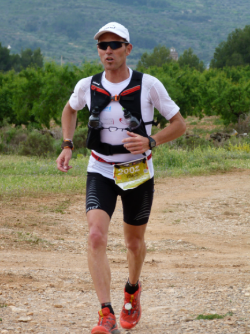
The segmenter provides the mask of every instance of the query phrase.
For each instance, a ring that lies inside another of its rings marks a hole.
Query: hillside
[[[171,0],[126,0],[126,3],[122,0],[56,0],[50,2],[39,0],[0,0],[0,29],[1,35],[0,40],[3,46],[11,45],[11,53],[19,53],[21,49],[40,47],[47,60],[53,59],[59,63],[62,55],[64,62],[73,62],[78,65],[85,60],[93,60],[97,58],[95,42],[92,37],[100,27],[110,21],[117,21],[125,25],[129,28],[134,49],[130,59],[130,64],[134,66],[144,51],[151,51],[153,47],[160,43],[169,47],[175,47],[179,55],[187,48],[191,47],[200,59],[208,63],[213,56],[214,50],[219,43],[227,38],[228,34],[236,28],[242,28],[250,22],[249,0],[224,0],[220,3],[216,0],[193,0],[187,1],[181,0],[177,1]]]

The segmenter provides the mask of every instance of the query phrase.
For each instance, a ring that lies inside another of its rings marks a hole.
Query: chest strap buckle
[[[111,96],[111,101],[117,101],[117,103],[120,99],[120,95],[114,95],[116,96]]]

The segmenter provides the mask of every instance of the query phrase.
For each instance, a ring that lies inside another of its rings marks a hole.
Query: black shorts
[[[122,201],[124,222],[128,224],[138,226],[146,224],[148,221],[153,201],[154,185],[154,177],[134,189],[123,190],[115,184],[115,181],[105,177],[98,173],[87,173],[87,183],[86,206],[86,212],[93,209],[100,209],[106,212],[111,218],[115,209],[118,194],[120,195]]]

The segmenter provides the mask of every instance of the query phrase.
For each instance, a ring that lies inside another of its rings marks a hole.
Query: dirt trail
[[[250,210],[249,201],[250,171],[237,171],[229,173],[209,176],[157,179],[154,204],[146,236],[148,252],[141,279],[143,288],[142,301],[143,313],[141,321],[130,333],[142,334],[149,333],[190,333],[243,334],[250,333]],[[88,334],[96,323],[99,306],[88,270],[86,253],[87,237],[86,217],[84,211],[84,196],[77,195],[73,198],[65,196],[53,196],[49,198],[20,198],[0,203],[0,319],[0,333],[65,333]],[[118,319],[123,297],[123,287],[127,277],[126,251],[124,246],[122,230],[122,203],[118,201],[116,210],[111,222],[108,249],[108,254],[112,271],[112,295],[114,308]],[[200,314],[212,314],[227,315],[222,319],[210,320],[194,320]],[[122,334],[128,332],[121,330]]]

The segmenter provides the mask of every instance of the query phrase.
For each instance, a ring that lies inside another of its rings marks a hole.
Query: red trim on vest
[[[112,165],[119,164],[119,162],[108,162],[103,159],[102,158],[98,156],[92,151],[91,154],[97,161],[106,163]],[[147,156],[147,160],[150,160],[152,157],[152,153],[151,153]]]
[[[91,89],[98,92],[105,94],[105,95],[110,96],[110,94],[106,91],[105,90],[95,86],[96,85],[91,85]]]
[[[111,99],[111,100],[115,101],[119,101],[120,100],[120,96],[123,96],[128,95],[132,93],[141,89],[141,86],[139,85],[124,91],[119,95],[112,96]],[[110,94],[105,90],[94,85],[91,85],[91,89],[98,92],[102,93],[108,96],[110,96]]]
[[[124,91],[119,95],[124,96],[130,94],[141,89],[141,88],[140,84],[139,86],[136,86],[127,90]]]

